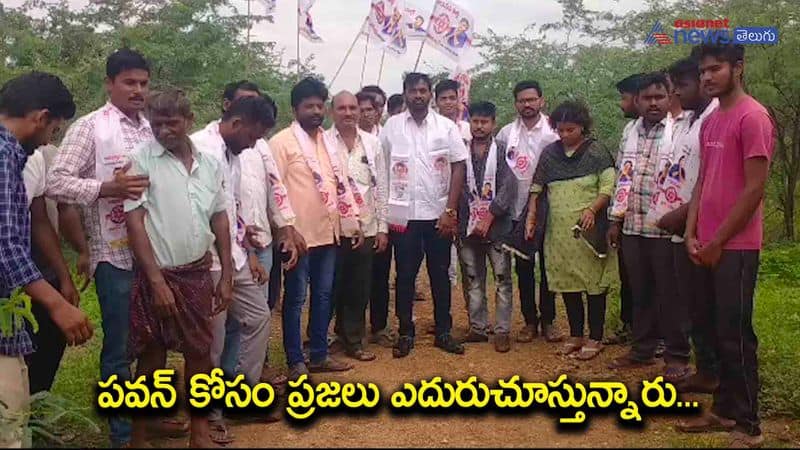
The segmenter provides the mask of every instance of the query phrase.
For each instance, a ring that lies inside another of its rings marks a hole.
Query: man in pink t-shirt
[[[754,447],[763,442],[758,415],[759,383],[757,361],[757,341],[752,324],[753,302],[762,238],[763,216],[762,205],[774,143],[774,125],[766,109],[742,89],[744,49],[741,45],[702,45],[693,52],[700,62],[701,81],[703,88],[710,97],[718,97],[721,106],[704,123],[700,134],[701,156],[701,172],[689,209],[686,233],[686,244],[691,260],[702,268],[702,280],[698,288],[701,293],[697,300],[709,315],[707,323],[714,325],[717,352],[719,360],[719,385],[715,391],[712,411],[699,418],[680,424],[679,429],[689,432],[731,431],[732,445]]]

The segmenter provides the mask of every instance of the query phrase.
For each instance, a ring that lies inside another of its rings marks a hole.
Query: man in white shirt
[[[714,324],[710,321],[708,312],[699,306],[704,304],[700,294],[695,288],[700,282],[701,276],[688,256],[683,237],[685,231],[689,205],[695,185],[699,177],[700,157],[700,130],[709,114],[718,108],[718,100],[709,98],[700,86],[700,74],[697,60],[686,58],[675,62],[669,69],[669,74],[684,113],[688,115],[685,126],[679,130],[673,138],[674,144],[674,155],[668,179],[678,187],[680,206],[659,218],[658,226],[674,233],[672,240],[675,257],[675,269],[679,279],[678,290],[683,299],[683,304],[689,307],[689,313],[691,320],[690,336],[695,358],[696,372],[677,386],[684,392],[713,393],[719,383],[718,374],[719,362],[714,346]]]
[[[460,104],[458,92],[459,88],[459,83],[451,79],[446,79],[439,82],[435,88],[435,100],[438,111],[438,113],[454,122],[457,126],[467,148],[472,137],[469,123],[461,119],[460,114]],[[457,285],[457,274],[458,256],[455,245],[451,246],[451,262],[448,274],[452,286]]]
[[[274,109],[268,101],[261,97],[244,97],[232,102],[223,115],[221,120],[214,121],[190,137],[197,150],[211,156],[221,163],[223,175],[223,187],[227,201],[227,212],[230,225],[231,252],[233,257],[233,301],[228,308],[213,318],[211,357],[214,367],[220,367],[224,355],[226,336],[226,321],[229,313],[241,326],[240,346],[237,359],[240,372],[244,374],[246,382],[252,386],[259,382],[268,347],[270,313],[263,285],[267,282],[267,274],[259,262],[246,237],[247,223],[242,219],[241,210],[240,188],[242,175],[240,153],[251,147],[275,125]],[[229,443],[219,411],[212,413],[210,419],[213,430],[212,437],[218,443]],[[211,271],[216,286],[221,276],[221,264],[214,248],[211,248],[214,260]]]
[[[389,207],[388,218],[391,238],[396,252],[397,280],[396,286],[397,314],[400,322],[399,337],[393,351],[393,357],[406,357],[413,347],[415,331],[412,310],[415,280],[424,255],[426,259],[434,302],[436,329],[435,345],[450,353],[463,354],[465,348],[451,337],[452,319],[450,314],[451,290],[447,274],[450,264],[450,248],[457,231],[457,207],[465,181],[468,152],[456,125],[448,119],[430,110],[432,82],[426,74],[409,73],[404,80],[404,93],[409,111],[390,118],[385,125],[380,138],[390,160],[389,183]]]
[[[547,117],[540,112],[544,106],[544,99],[540,85],[535,81],[521,81],[515,86],[513,93],[518,116],[515,121],[505,126],[496,137],[499,145],[506,148],[506,161],[518,180],[517,199],[512,215],[516,228],[529,197],[530,185],[541,154],[545,147],[559,139],[558,134],[550,127]],[[561,339],[553,325],[555,317],[555,295],[548,290],[545,269],[545,260],[543,252],[539,250],[540,281],[538,313],[535,301],[535,274],[533,257],[530,261],[515,256],[515,263],[520,295],[520,305],[526,324],[517,337],[517,342],[531,342],[538,334],[538,329],[541,325],[541,333],[548,342],[556,342]]]
[[[380,124],[381,114],[380,104],[373,94],[367,93],[362,91],[356,94],[357,101],[360,111],[358,125],[360,129],[376,137],[379,135],[381,128]]]
[[[336,147],[336,152],[348,167],[350,176],[354,182],[362,199],[358,210],[365,241],[355,249],[356,237],[343,235],[337,250],[337,265],[334,286],[334,302],[336,313],[336,329],[338,337],[349,357],[361,361],[375,360],[375,355],[361,348],[365,332],[365,315],[371,288],[373,255],[386,251],[388,243],[388,229],[386,220],[387,170],[384,153],[377,138],[357,127],[360,111],[356,96],[349,92],[345,91],[334,96],[331,102],[331,113],[335,126],[326,132]]]
[[[302,238],[293,228],[294,214],[288,197],[280,193],[283,186],[268,144],[265,139],[260,138],[254,147],[246,149],[239,156],[242,170],[240,190],[240,213],[245,223],[252,226],[251,233],[247,233],[248,241],[271,282],[273,277],[277,277],[276,283],[280,284],[282,273],[281,264],[275,263],[282,253],[278,245],[273,245],[273,229],[288,236],[299,248],[300,253],[305,251],[305,244]],[[227,85],[223,94],[223,111],[227,110],[231,103],[242,97],[264,97],[271,106],[277,119],[277,106],[269,96],[261,93],[257,85],[244,79]],[[235,370],[240,338],[240,326],[233,317],[229,316],[226,323],[226,335],[222,366],[226,373],[231,373]],[[275,384],[285,383],[285,377],[276,375],[268,366],[269,357],[267,353],[262,379]],[[270,290],[267,286],[265,290],[271,311],[277,299],[270,297]]]

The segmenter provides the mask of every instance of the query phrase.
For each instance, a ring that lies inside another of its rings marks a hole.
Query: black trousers
[[[389,288],[390,274],[393,251],[393,247],[391,242],[383,253],[374,253],[372,267],[372,277],[369,307],[369,311],[371,332],[375,333],[385,329],[388,322]]]
[[[725,250],[717,267],[713,269],[700,268],[702,294],[698,299],[701,306],[695,309],[694,317],[703,323],[714,325],[695,331],[704,334],[705,341],[713,344],[719,359],[719,385],[713,396],[712,411],[719,416],[736,420],[736,429],[751,435],[761,434],[758,414],[758,395],[760,387],[758,371],[757,352],[758,342],[752,324],[754,297],[759,261],[759,251],[729,251]]]
[[[399,320],[399,335],[412,337],[416,334],[412,317],[415,286],[415,282],[424,255],[426,261],[427,269],[430,280],[434,306],[434,317],[437,336],[449,334],[452,327],[452,318],[450,313],[451,299],[451,288],[448,272],[450,264],[450,251],[451,241],[439,236],[435,227],[436,219],[427,221],[410,221],[405,232],[391,232],[391,239],[394,246],[397,270],[396,295],[396,313]]]
[[[519,257],[515,257],[515,269],[518,279],[518,285],[520,297],[520,308],[526,324],[536,327],[540,325],[548,325],[552,324],[555,318],[555,293],[549,291],[545,269],[545,260],[544,253],[539,251],[540,269],[539,298],[538,313],[535,299],[536,281],[535,267],[534,260],[527,261]]]
[[[623,325],[627,325],[628,327],[632,327],[633,319],[633,307],[632,292],[628,275],[624,262],[624,258],[622,248],[618,248],[618,265],[620,280],[620,319]]]
[[[668,363],[688,364],[690,353],[688,336],[689,326],[688,306],[678,293],[677,286],[679,281],[674,268],[674,244],[667,238],[649,238],[638,236],[623,235],[622,244],[625,263],[630,279],[633,296],[633,335],[632,352],[637,359],[646,360],[654,357],[658,339],[664,337],[666,348],[663,359]]]
[[[583,302],[583,292],[563,292],[562,296],[566,307],[571,337],[584,337],[585,317]],[[589,329],[590,331],[589,336],[591,340],[602,341],[605,321],[606,301],[606,294],[600,294],[598,295],[587,295],[587,304]]]
[[[334,283],[334,305],[336,313],[336,330],[339,337],[348,351],[360,350],[365,332],[365,315],[371,288],[373,249],[375,237],[368,237],[359,249],[352,249],[353,238],[342,238],[337,250],[336,269]]]
[[[49,391],[52,386],[66,347],[65,336],[50,316],[47,310],[35,301],[32,305],[32,312],[38,324],[38,332],[34,333],[31,324],[26,321],[26,328],[34,345],[35,352],[25,357],[28,368],[30,391],[31,395],[43,391]],[[47,280],[56,290],[60,289],[60,284],[56,279],[48,278]]]
[[[276,240],[273,246],[273,262],[269,276],[268,287],[268,305],[271,311],[273,310],[280,299],[282,283],[282,279],[281,252],[278,244]]]
[[[678,291],[684,302],[688,307],[690,322],[690,335],[697,371],[712,376],[718,376],[719,363],[715,345],[716,340],[713,332],[716,326],[713,320],[713,315],[708,311],[709,303],[705,298],[707,294],[699,287],[704,285],[703,268],[693,264],[688,255],[685,244],[677,242],[674,246],[674,254],[675,268],[678,278]]]

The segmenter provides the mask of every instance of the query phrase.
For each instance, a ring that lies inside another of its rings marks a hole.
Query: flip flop
[[[595,346],[584,345],[578,352],[571,355],[569,355],[575,359],[585,361],[590,360],[597,356],[605,348],[600,344]]]
[[[159,422],[162,427],[152,427],[148,429],[148,436],[151,439],[166,438],[180,438],[184,437],[189,433],[190,425],[188,421],[172,418],[162,418]],[[172,428],[163,428],[165,425]]]
[[[210,439],[217,444],[224,446],[231,444],[235,441],[235,437],[228,429],[223,419],[218,421],[209,421],[210,434],[209,435]]]

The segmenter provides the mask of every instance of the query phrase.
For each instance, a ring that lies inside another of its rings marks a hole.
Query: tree
[[[274,49],[274,43],[249,42],[249,51],[243,32],[247,28],[248,18],[234,9],[227,0],[188,0],[165,2],[158,0],[95,0],[82,9],[75,11],[69,9],[66,2],[52,3],[34,0],[17,9],[2,9],[0,16],[0,57],[7,63],[0,71],[0,81],[30,70],[44,70],[60,76],[72,91],[81,115],[98,107],[106,100],[103,85],[105,57],[119,47],[129,47],[139,50],[151,61],[153,88],[172,86],[182,88],[190,96],[199,126],[220,115],[222,89],[226,83],[241,79],[248,79],[255,82],[278,102],[280,124],[289,123],[289,92],[296,76],[280,65],[280,56]]]
[[[732,26],[774,26],[779,29],[780,45],[747,45],[745,79],[747,90],[768,108],[775,121],[777,130],[775,154],[768,193],[767,215],[777,212],[782,215],[777,235],[792,240],[796,239],[798,185],[800,181],[800,67],[795,60],[800,50],[800,13],[794,0],[779,0],[763,3],[752,0],[679,0],[675,1],[647,0],[643,9],[622,15],[588,10],[581,0],[559,0],[563,10],[563,20],[539,26],[532,24],[519,36],[498,35],[491,30],[480,39],[479,46],[485,62],[473,77],[472,99],[498,99],[498,119],[501,123],[511,121],[515,115],[511,93],[514,83],[524,79],[533,79],[541,82],[548,109],[567,98],[582,99],[590,108],[595,124],[595,134],[606,147],[616,148],[624,121],[617,105],[618,95],[614,88],[615,82],[633,73],[662,70],[677,59],[689,56],[689,45],[646,46],[644,40],[657,20],[669,26],[673,19],[686,17],[729,18]],[[557,33],[562,39],[553,39]]]

